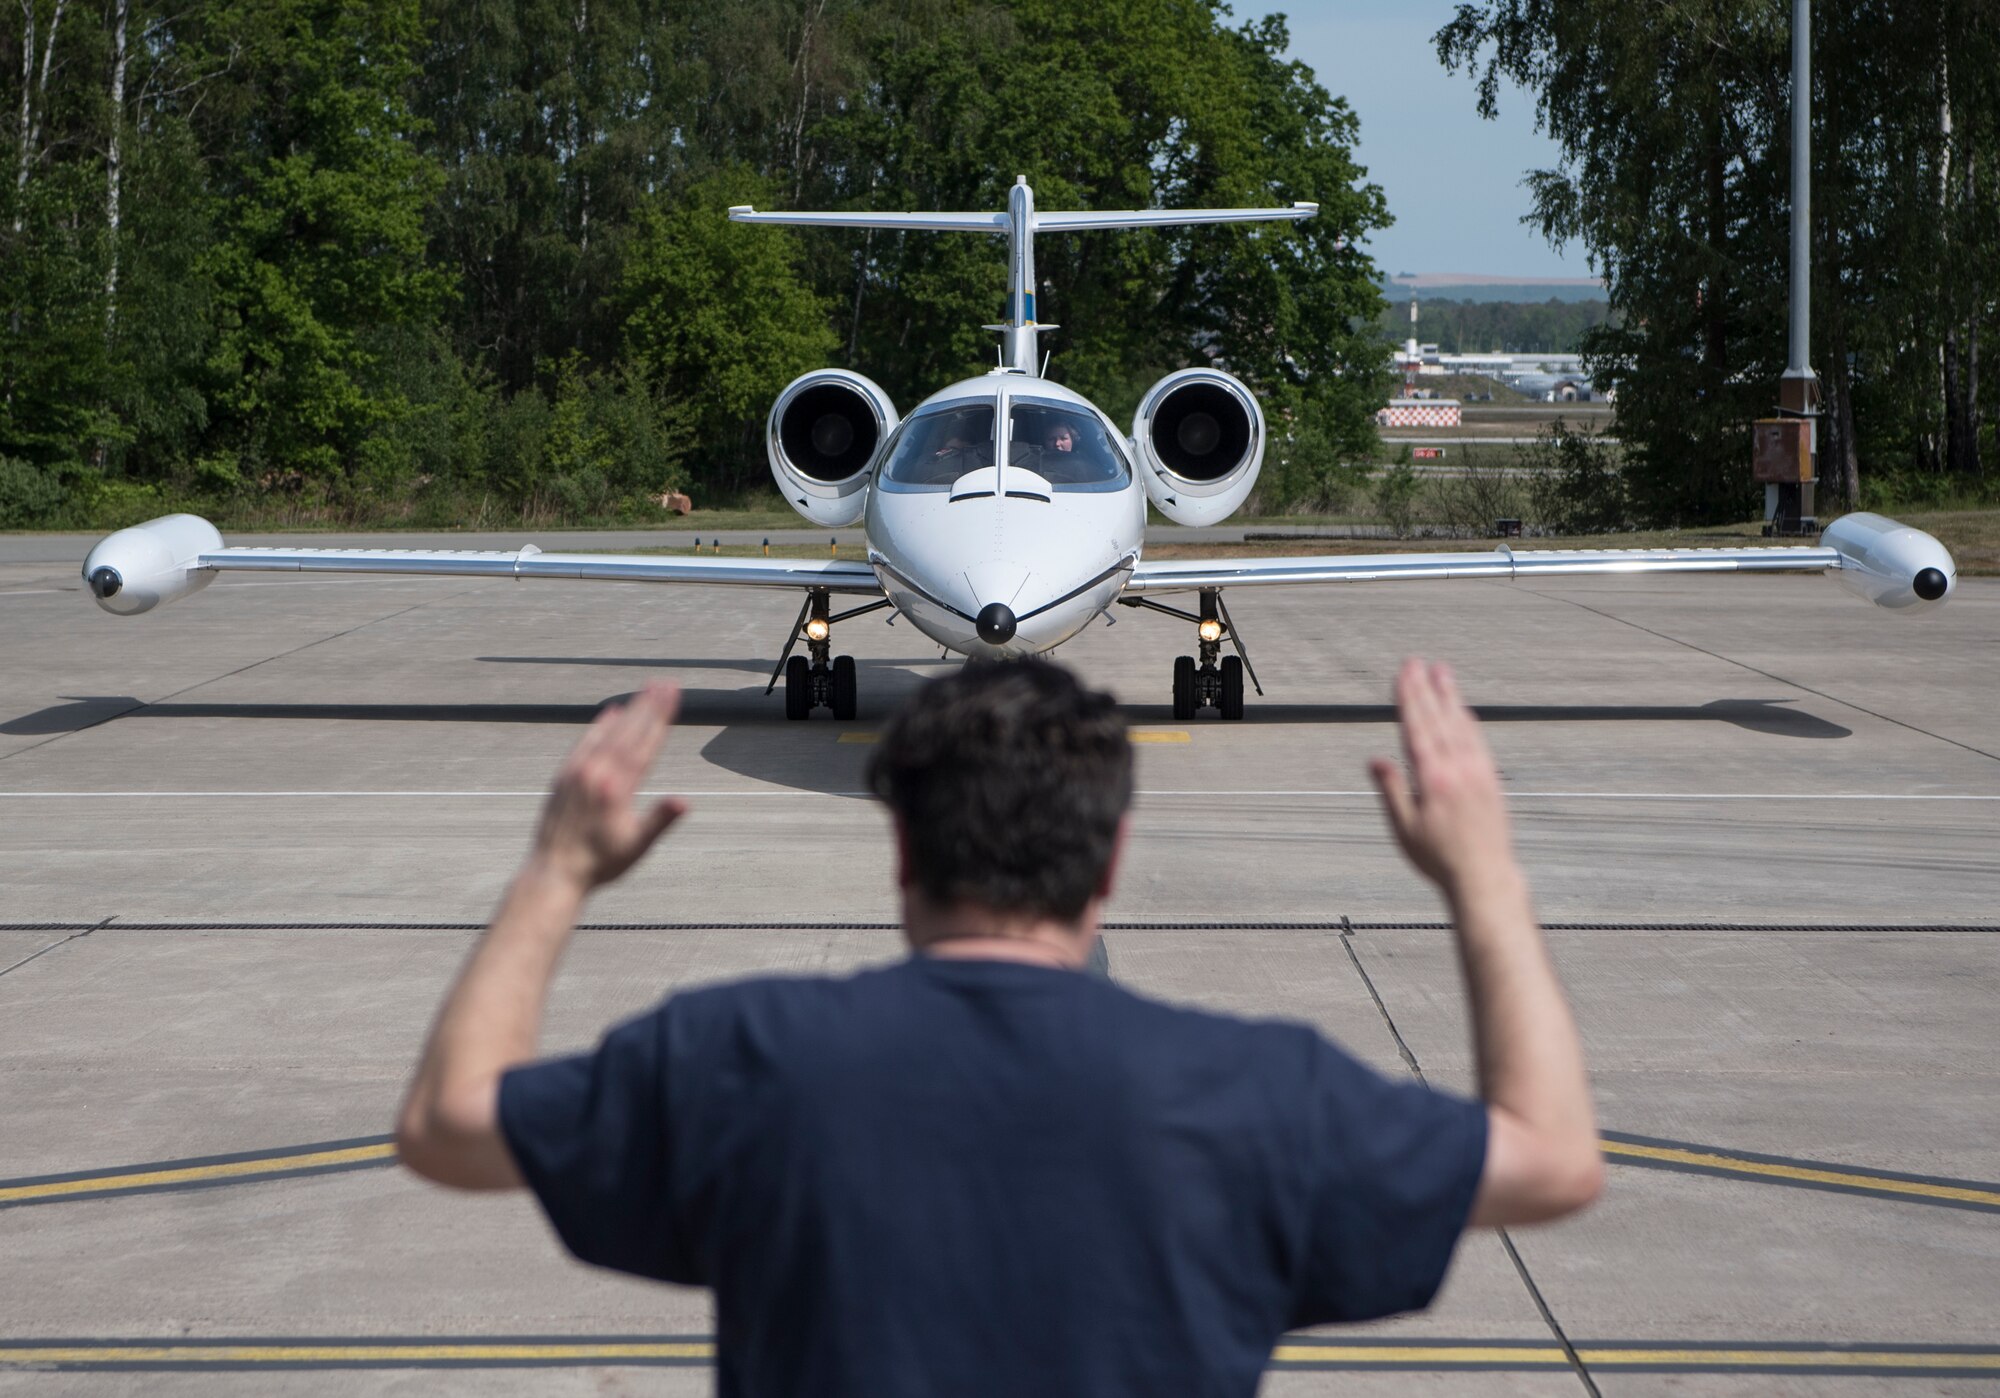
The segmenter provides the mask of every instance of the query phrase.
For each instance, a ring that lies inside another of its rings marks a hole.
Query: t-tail
[[[1009,371],[1039,377],[1042,363],[1038,339],[1040,332],[1057,327],[1037,319],[1033,245],[1035,233],[1308,219],[1318,213],[1318,203],[1298,202],[1287,207],[1269,208],[1038,212],[1025,174],[1010,188],[1005,212],[760,212],[749,206],[732,206],[728,217],[738,222],[894,230],[971,231],[1008,236],[1009,280],[1006,322],[986,327],[1002,336],[1001,363]]]

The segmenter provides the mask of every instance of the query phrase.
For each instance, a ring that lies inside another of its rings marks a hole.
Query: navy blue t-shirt
[[[594,1053],[515,1069],[501,1083],[500,1121],[514,1158],[565,1243],[581,1260],[650,1278],[715,1288],[718,1314],[718,1390],[726,1398],[754,1395],[1251,1395],[1280,1333],[1311,1324],[1368,1319],[1427,1305],[1441,1282],[1483,1168],[1488,1118],[1480,1105],[1380,1077],[1303,1025],[1253,1022],[1162,1005],[1085,974],[1006,962],[920,957],[842,979],[765,979],[685,993],[611,1032]]]

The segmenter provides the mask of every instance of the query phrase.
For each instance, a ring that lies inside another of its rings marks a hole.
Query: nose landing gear
[[[1176,658],[1173,669],[1172,716],[1179,721],[1191,720],[1201,708],[1214,708],[1224,720],[1240,720],[1244,712],[1244,684],[1246,676],[1261,697],[1263,692],[1217,589],[1203,589],[1200,593],[1200,612],[1192,613],[1142,597],[1120,599],[1123,605],[1147,608],[1196,623],[1199,658],[1185,655]],[[1225,656],[1220,653],[1225,637],[1237,653]]]
[[[795,622],[791,636],[765,691],[770,694],[782,676],[785,688],[785,713],[789,720],[806,720],[816,708],[829,708],[836,720],[853,720],[858,710],[858,673],[853,657],[831,655],[831,632],[833,624],[892,605],[886,599],[848,610],[838,615],[830,615],[830,590],[812,588]],[[808,655],[792,654],[801,639],[806,642]]]

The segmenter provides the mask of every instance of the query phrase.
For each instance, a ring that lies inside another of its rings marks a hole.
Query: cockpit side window
[[[903,424],[886,454],[881,479],[888,487],[912,490],[946,490],[965,473],[994,464],[994,407],[990,404],[945,407],[917,414]]]
[[[1129,462],[1097,418],[1070,405],[1016,395],[1011,402],[1008,465],[1037,473],[1060,492],[1110,492],[1125,488],[1131,478]]]

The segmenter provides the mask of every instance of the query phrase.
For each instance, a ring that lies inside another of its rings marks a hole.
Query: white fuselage
[[[890,601],[922,632],[950,650],[975,657],[1043,653],[1075,635],[1115,601],[1141,554],[1147,497],[1130,461],[1130,445],[1109,420],[1082,396],[1045,380],[1015,372],[994,372],[935,393],[912,411],[876,463],[864,515],[870,563]],[[1085,416],[1100,427],[1125,466],[1122,483],[1104,478],[1082,488],[1061,484],[1063,458],[1040,456],[1045,447],[1014,442],[1010,427],[1052,419],[1061,410]],[[907,486],[893,479],[897,457],[935,458],[921,432],[941,433],[947,416],[990,407],[996,424],[989,455],[968,453],[938,474],[949,482]],[[998,644],[982,639],[976,618],[996,602],[1011,611],[1015,634]],[[1034,468],[1042,458],[1051,461],[1047,476]]]

